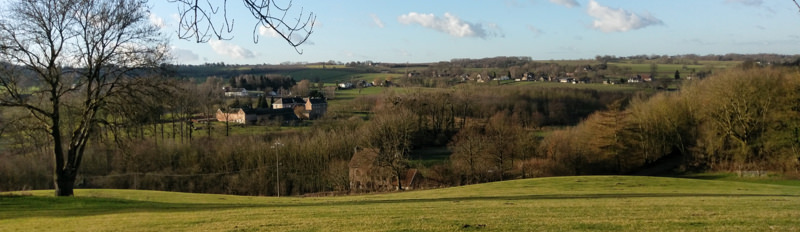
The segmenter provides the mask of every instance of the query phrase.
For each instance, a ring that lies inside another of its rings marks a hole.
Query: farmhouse
[[[301,106],[305,107],[306,103],[302,98],[296,97],[292,97],[294,98],[277,98],[273,101],[272,106],[273,109],[292,109],[297,106]]]
[[[326,113],[327,109],[327,101],[323,98],[306,98],[304,99],[305,103],[305,116],[310,119],[316,119],[322,117]]]
[[[275,109],[269,109],[261,108],[257,109],[245,108],[233,108],[229,110],[218,109],[216,116],[216,120],[223,122],[231,122],[241,124],[254,124],[262,122],[277,120],[284,122],[293,121],[299,118],[294,112],[293,108]]]
[[[255,115],[250,114],[250,118],[248,121],[248,116],[243,108],[233,108],[228,110],[218,109],[216,116],[216,120],[223,122],[231,122],[243,124],[251,120],[255,120]]]

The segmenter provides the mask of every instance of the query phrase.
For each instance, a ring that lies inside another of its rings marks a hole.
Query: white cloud
[[[199,59],[199,55],[190,50],[186,49],[181,49],[174,46],[172,47],[171,47],[170,51],[172,55],[177,61],[181,62],[185,62],[198,61]]]
[[[568,7],[569,8],[577,7],[581,5],[575,0],[549,0],[550,2]]]
[[[648,13],[644,14],[635,14],[623,9],[613,9],[599,4],[594,0],[590,0],[588,8],[588,14],[594,18],[593,24],[593,28],[598,29],[604,32],[622,32],[639,29],[649,26],[663,24],[663,23],[660,19],[656,18]]]
[[[258,29],[259,34],[262,36],[273,38],[277,38],[280,37],[280,36],[276,30],[270,26],[268,26],[261,25]]]
[[[166,27],[166,25],[163,18],[151,13],[148,17],[148,18],[151,23],[152,24],[160,29],[162,29]]]
[[[270,38],[279,38],[283,39],[283,37],[273,28],[268,25],[262,25],[258,27],[258,31],[259,35]],[[290,34],[290,39],[293,43],[297,43],[301,42],[304,38],[304,36],[299,34]],[[315,43],[314,42],[310,40],[306,40],[303,44],[308,45],[312,45]]]
[[[449,34],[456,37],[477,37],[482,38],[502,36],[502,33],[497,25],[489,25],[489,30],[479,23],[472,23],[461,20],[456,16],[446,12],[443,17],[438,17],[433,14],[422,14],[414,12],[410,12],[410,13],[399,16],[398,21],[404,24],[418,24],[424,27]]]
[[[736,3],[751,6],[760,6],[763,4],[763,0],[727,0],[724,2],[729,3]]]
[[[292,34],[290,38],[293,43],[298,43],[302,42],[303,45],[315,45],[315,43],[311,40],[310,39],[303,41],[303,39],[305,39],[304,35],[296,34]]]
[[[526,25],[527,29],[535,34],[536,37],[537,35],[537,37],[543,34],[543,32],[539,29],[532,25]]]
[[[370,14],[371,19],[372,17],[373,23],[373,24],[379,28],[384,28],[385,26],[381,19],[375,14]]]
[[[213,51],[220,55],[223,55],[231,58],[238,59],[245,59],[254,58],[255,56],[253,52],[237,45],[227,43],[223,41],[217,40],[212,41],[207,42],[211,47]]]

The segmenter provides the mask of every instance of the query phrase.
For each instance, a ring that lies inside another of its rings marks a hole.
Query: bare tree
[[[146,89],[157,85],[147,81],[146,73],[164,61],[166,49],[157,28],[148,21],[147,0],[14,0],[9,3],[0,17],[0,61],[5,62],[0,68],[0,106],[23,108],[36,119],[36,126],[48,133],[54,157],[54,173],[55,195],[60,196],[73,196],[73,187],[87,143],[105,117],[99,117],[115,100],[126,99],[126,95],[144,93]]]
[[[179,13],[180,19],[178,33],[180,39],[194,40],[199,43],[208,42],[212,37],[221,40],[231,39],[230,34],[233,30],[235,19],[228,15],[228,0],[219,1],[215,0],[168,0],[179,5]],[[253,42],[258,43],[258,35],[260,30],[273,30],[299,52],[303,52],[296,48],[306,42],[312,33],[316,18],[313,12],[306,14],[302,8],[296,17],[286,18],[293,6],[291,0],[285,5],[280,5],[274,0],[243,0],[242,4],[257,21],[253,27]]]
[[[485,132],[482,128],[474,127],[469,127],[462,130],[455,135],[452,142],[448,144],[448,148],[454,152],[450,158],[456,172],[462,175],[465,184],[473,184],[481,182],[482,178],[488,171],[492,158],[488,151],[491,145],[490,139],[485,136]]]
[[[411,111],[399,106],[393,105],[381,110],[363,128],[365,136],[365,142],[368,147],[376,148],[379,151],[375,161],[376,166],[389,169],[398,182],[398,190],[403,190],[402,182],[404,177],[403,174],[408,166],[408,156],[412,148],[412,140],[417,132],[416,117]]]

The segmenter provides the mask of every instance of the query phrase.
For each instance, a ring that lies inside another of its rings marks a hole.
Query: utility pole
[[[276,191],[277,197],[280,197],[280,187],[279,168],[279,151],[278,149],[284,145],[280,141],[276,141],[271,147],[271,148],[275,149],[275,153],[276,159],[275,164],[276,162]]]

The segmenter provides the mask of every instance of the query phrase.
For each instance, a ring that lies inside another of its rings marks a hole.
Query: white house
[[[346,83],[342,83],[338,84],[338,87],[342,89],[348,89],[353,87],[353,84],[349,82],[344,82]]]
[[[248,92],[246,89],[242,88],[225,88],[224,87],[225,91],[224,95],[227,97],[244,97],[248,96]]]

